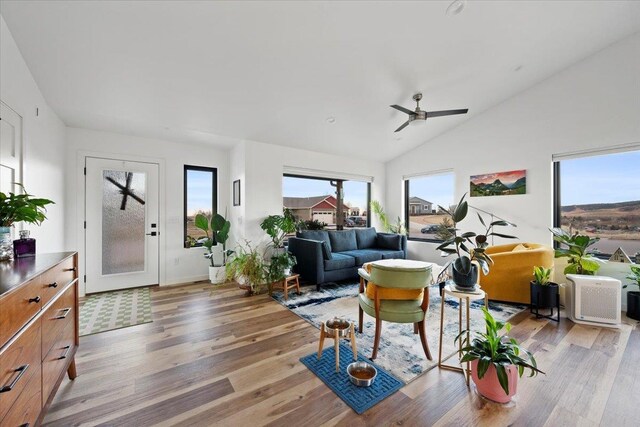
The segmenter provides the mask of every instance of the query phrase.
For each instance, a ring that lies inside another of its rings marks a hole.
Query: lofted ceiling
[[[460,15],[445,14],[450,2],[181,2],[1,1],[0,10],[47,102],[67,125],[120,132],[179,141],[205,142],[226,148],[243,139],[383,161],[387,161],[431,139],[610,44],[640,30],[640,1],[468,2]],[[469,108],[469,115],[436,118],[394,134],[394,130],[406,120],[406,115],[388,107],[391,103],[413,108],[412,94],[423,92],[422,109],[433,110]]]

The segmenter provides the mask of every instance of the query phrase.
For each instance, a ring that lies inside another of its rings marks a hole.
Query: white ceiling
[[[619,39],[640,30],[640,1],[468,2],[462,14],[451,16],[444,14],[450,2],[104,2],[61,1],[29,2],[2,1],[0,10],[47,101],[67,125],[114,131],[181,141],[198,141],[228,147],[238,138],[385,161],[427,141]],[[427,111],[469,107],[467,116],[438,117],[394,135],[394,131],[407,117],[388,107],[391,103],[413,108],[412,95],[420,90],[424,95],[422,105]],[[327,123],[328,116],[337,118],[334,124]]]

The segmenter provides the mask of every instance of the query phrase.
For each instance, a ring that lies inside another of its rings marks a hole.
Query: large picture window
[[[202,241],[206,236],[205,232],[195,227],[195,217],[199,212],[211,218],[212,214],[217,212],[217,168],[184,165],[184,241],[185,247],[202,246]]]
[[[303,227],[310,226],[315,227],[324,225],[324,229],[338,229],[360,227],[366,227],[370,224],[368,208],[370,200],[370,184],[362,181],[356,181],[288,175],[283,176],[283,208],[289,209]]]
[[[594,254],[603,259],[609,259],[615,254],[615,261],[623,261],[627,258],[632,261],[640,262],[640,150],[555,161],[555,211],[554,220],[555,224],[572,233],[578,232],[601,239],[593,246]]]
[[[407,227],[408,238],[412,240],[421,240],[437,242],[443,241],[450,233],[447,229],[452,226],[448,217],[438,206],[448,209],[454,205],[454,195],[455,177],[453,172],[446,172],[409,178],[405,180],[405,223]]]

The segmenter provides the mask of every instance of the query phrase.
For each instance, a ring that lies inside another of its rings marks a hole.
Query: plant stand
[[[549,307],[550,313],[549,315],[540,314],[541,307],[534,303],[530,304],[530,313],[535,315],[537,319],[543,318],[551,320],[560,323],[560,297],[558,292],[556,298],[555,306]],[[540,301],[540,294],[538,291],[537,301]],[[554,307],[556,313],[554,317]],[[546,307],[542,307],[542,309],[546,309]]]
[[[287,301],[288,299],[288,293],[289,289],[296,288],[296,293],[300,296],[299,274],[294,274],[287,277],[284,280],[270,284],[269,289],[269,295],[271,296],[274,289],[282,289],[284,293],[284,300]]]
[[[466,301],[466,329],[467,341],[470,337],[470,303],[474,300],[484,300],[485,308],[488,308],[488,295],[482,290],[478,286],[473,293],[462,292],[454,290],[451,285],[446,285],[442,291],[441,300],[440,331],[438,367],[444,369],[464,373],[466,384],[468,387],[471,375],[469,362],[466,363],[466,368],[444,364],[442,360],[444,313],[445,300],[447,295],[458,299],[459,303],[459,314],[458,318],[459,328],[459,332],[462,333],[462,300]],[[459,340],[459,350],[462,350],[462,340]]]
[[[336,372],[340,372],[339,342],[340,338],[347,338],[350,340],[353,354],[353,360],[357,362],[357,349],[355,335],[355,328],[354,323],[350,323],[349,328],[342,330],[335,330],[325,326],[325,322],[321,326],[320,333],[319,348],[317,358],[321,359],[325,337],[334,338],[335,360],[335,364]]]

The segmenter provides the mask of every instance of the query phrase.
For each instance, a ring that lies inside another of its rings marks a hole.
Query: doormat
[[[426,328],[427,337],[433,360],[427,360],[418,335],[414,334],[413,324],[405,324],[382,322],[382,330],[376,363],[401,380],[407,383],[437,366],[439,339],[441,300],[437,286],[430,287],[430,303],[427,315]],[[358,316],[358,284],[346,282],[339,284],[324,284],[319,292],[313,287],[301,287],[302,295],[290,294],[288,300],[284,301],[282,293],[274,293],[273,298],[288,309],[318,328],[325,321],[335,316],[344,318],[357,324]],[[458,299],[447,297],[445,307],[445,314],[443,348],[443,360],[456,354],[457,347],[453,340],[459,334],[458,319]],[[364,313],[363,333],[356,332],[357,346],[367,358],[372,352],[375,328],[375,319]],[[489,311],[498,321],[505,321],[528,307],[528,306],[489,302]],[[471,305],[471,329],[475,331],[483,331],[485,326],[482,310],[483,301],[474,301]]]
[[[372,385],[368,387],[359,387],[352,384],[346,371],[348,365],[353,362],[352,348],[340,342],[340,372],[335,371],[335,350],[332,346],[325,349],[320,359],[317,358],[317,353],[313,353],[300,359],[303,364],[317,376],[348,405],[357,413],[361,414],[397,391],[405,384],[401,381],[358,353],[358,360],[372,364],[376,367],[377,375]]]
[[[79,311],[80,336],[88,335],[152,322],[150,290],[146,287],[108,292],[88,296]]]

